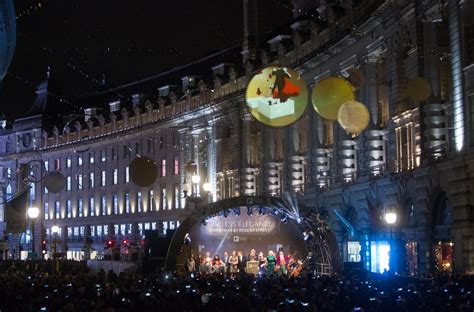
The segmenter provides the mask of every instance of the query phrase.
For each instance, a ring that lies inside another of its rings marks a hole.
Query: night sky
[[[195,60],[216,51],[242,42],[243,30],[242,0],[175,0],[166,2],[157,0],[40,0],[15,0],[17,16],[17,46],[13,61],[5,78],[0,96],[0,111],[10,118],[17,116],[33,104],[36,86],[45,78],[48,64],[51,68],[51,81],[55,81],[54,86],[50,91],[65,103],[75,103],[77,98],[84,94],[107,89],[157,74],[163,71]]]

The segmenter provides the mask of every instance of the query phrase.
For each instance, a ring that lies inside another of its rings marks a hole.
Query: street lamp
[[[36,207],[29,207],[27,211],[28,216],[31,220],[31,240],[32,246],[31,251],[33,255],[35,251],[34,238],[34,223],[36,218],[38,218],[39,214],[39,209]]]
[[[394,267],[395,263],[394,258],[395,253],[394,249],[393,238],[393,228],[397,220],[397,216],[396,212],[392,211],[387,211],[385,214],[384,218],[386,223],[390,229],[390,240],[389,247],[390,245],[389,258],[389,269],[390,271],[394,271]]]

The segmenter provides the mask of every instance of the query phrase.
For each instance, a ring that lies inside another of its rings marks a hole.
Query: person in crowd
[[[223,274],[224,272],[224,268],[223,263],[219,256],[217,255],[215,255],[212,261],[212,272],[220,274]]]

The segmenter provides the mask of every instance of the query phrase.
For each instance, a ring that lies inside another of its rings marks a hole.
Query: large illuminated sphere
[[[305,82],[298,73],[289,68],[285,67],[270,66],[256,73],[250,81],[247,87],[246,94],[246,105],[253,117],[263,124],[273,127],[282,127],[290,125],[298,121],[305,111],[308,103],[308,91]]]
[[[322,117],[329,120],[336,120],[338,115],[338,111],[343,103],[354,100],[354,90],[352,85],[347,80],[336,77],[329,77],[323,79],[316,84],[312,92],[312,104],[317,113]]]
[[[66,178],[63,174],[58,171],[50,171],[52,172],[47,172],[44,178],[45,186],[48,190],[49,192],[54,193],[58,193],[62,191],[65,187],[66,185]]]
[[[355,68],[351,68],[347,70],[347,72],[349,75],[348,79],[352,85],[353,85],[356,90],[361,88],[365,83],[365,79],[364,75],[360,69]]]
[[[143,156],[139,156],[141,157],[136,157],[131,161],[129,166],[130,170],[130,178],[132,182],[138,186],[143,187],[147,187],[153,184],[157,178],[158,174],[158,169],[154,161],[150,158]]]
[[[422,102],[429,98],[431,94],[431,87],[429,83],[426,79],[419,77],[415,77],[417,78],[410,79],[408,83],[407,90],[407,95],[412,99],[416,101]]]
[[[369,111],[365,105],[359,102],[355,101],[350,101],[341,105],[338,112],[337,118],[338,122],[343,129],[348,133],[355,134],[360,133],[366,129],[369,123],[370,117]]]

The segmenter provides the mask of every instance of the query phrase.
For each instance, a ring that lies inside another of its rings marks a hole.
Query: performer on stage
[[[266,273],[268,276],[274,274],[275,267],[276,263],[276,258],[274,254],[273,250],[269,250],[268,255],[266,258]]]
[[[259,267],[259,274],[263,275],[264,273],[265,275],[265,271],[266,263],[267,263],[266,258],[261,250],[258,255]]]
[[[211,273],[212,261],[212,257],[210,256],[210,252],[206,252],[204,259],[203,257],[203,262],[202,264],[204,271],[205,274]],[[201,273],[203,273],[202,270]]]
[[[193,274],[196,270],[196,264],[193,253],[191,254],[189,258],[188,258],[186,263],[186,267],[188,274]]]
[[[238,265],[239,273],[241,274],[245,273],[246,264],[247,260],[245,256],[244,256],[242,251],[238,251],[238,255],[237,253],[238,259]]]
[[[224,272],[223,268],[224,269],[223,263],[219,256],[217,255],[215,255],[213,260],[212,261],[212,270],[215,274],[216,273],[222,274]]]
[[[229,271],[229,265],[230,267],[229,258],[230,258],[227,251],[224,251],[224,255],[222,260],[223,262],[224,268],[224,272],[226,275]]]
[[[276,264],[278,268],[278,275],[286,275],[287,273],[287,265],[289,262],[289,257],[284,255],[284,253],[283,249],[280,249],[277,257],[276,258]]]
[[[256,251],[255,249],[251,249],[251,251],[250,252],[247,260],[250,261],[255,261],[257,260],[257,256]]]
[[[239,260],[237,256],[235,249],[233,252],[232,250],[232,254],[229,258],[229,265],[230,263],[229,269],[229,273],[230,273],[232,277],[238,272],[238,264]]]

